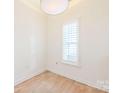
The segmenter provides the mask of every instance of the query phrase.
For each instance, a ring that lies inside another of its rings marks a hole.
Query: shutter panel
[[[63,30],[64,30],[63,33],[64,33],[63,36],[63,57],[64,61],[73,62],[74,62],[78,61],[78,46],[79,32],[79,25],[77,21],[69,24],[64,25]]]

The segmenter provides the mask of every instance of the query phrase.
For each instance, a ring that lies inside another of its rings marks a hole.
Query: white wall
[[[108,50],[109,42],[108,35],[109,37],[108,26],[108,0],[81,0],[81,2],[77,5],[71,9],[66,11],[65,13],[55,16],[49,16],[48,19],[48,28],[49,26],[48,33],[48,67],[47,67],[49,70],[54,72],[65,76],[89,85],[94,86],[98,88],[106,90],[108,87],[107,88],[103,86],[98,85],[97,82],[98,80],[103,81],[105,81],[109,79],[108,72],[109,61],[108,57],[109,55]],[[78,18],[80,21],[80,59],[81,67],[76,67],[69,65],[68,65],[61,63],[62,55],[62,27],[63,23],[65,23],[69,21]],[[57,62],[58,64],[55,63]]]
[[[47,40],[46,35],[46,31],[47,19],[46,15],[43,14],[35,10],[35,7],[33,10],[33,7],[29,7],[22,2],[15,0],[15,35],[15,70],[15,85],[18,84],[23,81],[32,77],[33,76],[38,74],[44,71],[46,67],[45,68],[46,58],[46,42]]]
[[[30,4],[26,5],[25,4],[27,3],[23,3],[17,0],[15,0],[15,84],[17,84],[33,76],[42,72],[47,69],[54,72],[65,76],[89,85],[100,88],[101,89],[107,89],[103,86],[101,86],[97,84],[97,80],[104,81],[109,80],[108,71],[109,62],[108,58],[109,54],[108,52],[109,48],[108,49],[109,44],[108,35],[109,37],[108,26],[108,0],[80,0],[80,3],[63,13],[59,15],[55,16],[47,16],[40,11],[40,12]],[[63,23],[65,23],[69,21],[78,18],[80,21],[80,67],[77,67],[61,63],[62,55],[62,27]],[[47,67],[46,65],[47,62]]]

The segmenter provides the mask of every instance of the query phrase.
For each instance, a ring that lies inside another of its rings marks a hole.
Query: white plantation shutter
[[[64,25],[63,30],[63,60],[67,62],[73,63],[78,61],[78,47],[79,33],[79,25],[78,21],[77,21]]]

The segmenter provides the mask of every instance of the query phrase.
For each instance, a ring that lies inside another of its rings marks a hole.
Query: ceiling
[[[40,0],[19,0],[21,1],[29,6],[34,7],[36,9],[41,10],[40,7]],[[80,2],[81,1],[83,0],[68,0],[70,1],[69,8],[73,7],[74,6]]]

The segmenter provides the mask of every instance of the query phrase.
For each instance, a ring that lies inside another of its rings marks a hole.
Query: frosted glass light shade
[[[41,6],[42,10],[48,14],[56,15],[57,14],[64,12],[65,9],[67,9],[69,1],[67,0],[41,0]]]

